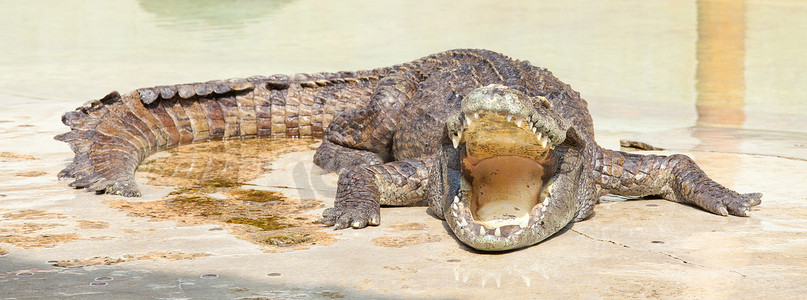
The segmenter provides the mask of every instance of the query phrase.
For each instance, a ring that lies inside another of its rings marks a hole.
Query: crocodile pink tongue
[[[518,156],[500,156],[482,160],[472,164],[467,164],[468,169],[466,170],[472,179],[472,194],[471,209],[474,219],[480,224],[491,229],[505,225],[519,225],[526,226],[530,217],[529,213],[538,202],[543,183],[542,178],[544,171],[543,166],[534,160]]]

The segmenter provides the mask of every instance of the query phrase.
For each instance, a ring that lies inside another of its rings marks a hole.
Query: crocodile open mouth
[[[556,145],[549,129],[543,127],[538,115],[527,117],[516,116],[500,111],[481,110],[463,115],[463,124],[452,134],[452,142],[459,151],[461,162],[460,188],[447,210],[446,218],[462,241],[471,240],[469,244],[481,250],[499,250],[500,245],[517,244],[522,235],[535,235],[531,231],[541,226],[550,206],[550,191],[555,178],[555,159],[553,153]],[[492,249],[486,249],[488,244],[497,246]]]
[[[508,225],[519,225],[525,228],[528,224],[530,211],[541,203],[540,194],[548,174],[546,166],[550,161],[549,153],[553,146],[543,132],[539,132],[539,128],[533,127],[531,122],[492,112],[483,111],[474,114],[464,128],[464,150],[461,155],[462,174],[465,187],[460,190],[470,192],[470,210],[476,222],[489,229],[493,229]]]
[[[451,156],[447,161],[456,161],[460,163],[444,167],[444,192],[441,205],[443,216],[455,236],[465,244],[479,250],[502,251],[529,246],[547,238],[569,223],[577,209],[575,192],[579,178],[580,149],[572,134],[570,141],[569,131],[558,114],[551,110],[552,104],[544,97],[526,95],[518,90],[502,85],[493,84],[473,90],[461,100],[460,111],[446,120],[446,132],[455,150],[444,152]]]

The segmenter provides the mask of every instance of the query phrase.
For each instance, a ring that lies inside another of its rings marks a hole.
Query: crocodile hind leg
[[[594,155],[594,176],[596,183],[598,195],[611,194],[630,196],[637,196],[658,195],[671,201],[693,205],[713,213],[723,215],[748,216],[750,207],[761,204],[762,193],[740,194],[719,184],[711,179],[687,156],[678,154],[669,156],[643,155],[610,150],[599,148]]]

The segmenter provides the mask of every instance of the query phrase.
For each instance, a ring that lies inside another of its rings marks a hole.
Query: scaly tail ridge
[[[75,178],[70,186],[93,192],[115,194],[126,196],[141,196],[134,177],[137,166],[150,154],[179,145],[211,140],[264,137],[322,137],[325,129],[336,115],[346,110],[365,106],[369,101],[375,83],[395,68],[353,72],[260,76],[186,84],[142,88],[125,95],[113,92],[98,100],[93,100],[62,116],[62,122],[72,130],[54,138],[68,143],[75,154],[73,162],[59,173],[59,178]]]

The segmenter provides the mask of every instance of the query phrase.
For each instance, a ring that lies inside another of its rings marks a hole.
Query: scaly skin
[[[747,216],[749,207],[760,204],[761,193],[739,194],[712,181],[690,158],[681,155],[663,156],[633,154],[603,149],[595,143],[592,123],[585,100],[546,70],[487,50],[449,50],[401,65],[367,71],[312,74],[278,75],[139,89],[122,97],[115,92],[98,101],[91,101],[62,118],[72,130],[55,138],[69,143],[76,154],[73,163],[59,174],[77,179],[70,185],[96,192],[139,196],[133,177],[136,166],[149,154],[181,144],[239,137],[305,137],[324,138],[313,160],[325,170],[340,173],[335,206],[326,210],[321,222],[338,229],[380,224],[379,205],[407,205],[426,199],[437,216],[442,217],[460,240],[476,249],[498,252],[537,244],[572,222],[588,218],[601,195],[612,194],[637,196],[658,195],[670,200],[694,205],[717,214]]]
[[[211,140],[264,137],[307,137],[322,138],[324,130],[335,116],[343,111],[367,105],[376,81],[392,69],[388,68],[369,71],[332,73],[261,76],[223,81],[143,88],[125,95],[113,92],[99,100],[93,100],[62,116],[62,121],[71,128],[70,132],[56,136],[55,139],[67,142],[76,154],[73,163],[60,172],[59,177],[76,178],[70,186],[94,192],[134,196],[141,195],[133,179],[136,166],[150,154],[182,144]]]

